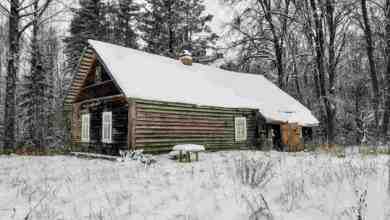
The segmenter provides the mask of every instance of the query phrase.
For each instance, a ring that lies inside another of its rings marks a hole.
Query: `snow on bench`
[[[178,145],[175,145],[173,148],[174,151],[191,152],[196,152],[205,151],[205,150],[204,146],[195,144],[182,144]]]
[[[181,144],[179,145],[175,145],[173,148],[173,152],[179,152],[178,157],[179,155],[179,162],[182,162],[183,156],[183,152],[186,156],[187,160],[187,162],[191,162],[190,152],[191,153],[195,153],[196,157],[196,161],[198,161],[198,153],[205,150],[204,146],[195,144]],[[176,153],[173,153],[170,155],[174,154]]]

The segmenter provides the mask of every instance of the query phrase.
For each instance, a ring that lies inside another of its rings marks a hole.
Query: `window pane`
[[[111,143],[111,138],[112,120],[112,113],[110,112],[103,112],[102,127],[102,141],[105,143]]]
[[[246,118],[244,117],[239,117],[235,118],[235,131],[236,141],[245,141],[247,138]]]

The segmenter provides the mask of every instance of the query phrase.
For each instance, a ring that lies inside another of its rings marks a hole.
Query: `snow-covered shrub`
[[[243,184],[251,186],[253,188],[261,187],[265,187],[266,184],[270,182],[274,175],[273,166],[273,162],[269,159],[257,159],[249,158],[243,155],[240,158],[235,160],[235,172],[236,176],[241,182]]]
[[[387,165],[388,178],[387,182],[388,186],[388,194],[390,197],[390,158],[389,158],[386,165]]]
[[[280,194],[278,199],[281,203],[284,209],[289,212],[295,209],[299,208],[300,201],[305,198],[308,198],[307,191],[306,193],[305,187],[305,183],[304,179],[296,178],[287,178],[283,184],[282,187],[282,191]]]
[[[350,183],[356,185],[356,181],[360,179],[360,178],[373,176],[378,174],[378,165],[376,161],[375,160],[371,161],[368,161],[363,159],[362,162],[358,163],[355,161],[347,161],[341,164],[339,170],[343,172]]]
[[[367,194],[367,190],[365,190],[362,192],[356,191],[357,195],[358,193],[358,198],[359,198],[357,206],[355,208],[355,212],[357,219],[358,220],[364,220],[365,218],[366,213],[367,209],[367,204],[366,200]]]
[[[264,197],[262,193],[260,193],[257,195],[250,194],[249,196],[242,194],[242,198],[245,202],[248,208],[250,213],[249,216],[249,220],[273,220],[274,218],[267,202]]]
[[[347,208],[338,215],[338,218],[344,219],[346,218],[356,220],[364,220],[366,219],[367,207],[367,200],[366,202],[367,196],[367,191],[366,189],[362,190],[359,190],[355,189],[355,193],[357,200],[356,205]]]

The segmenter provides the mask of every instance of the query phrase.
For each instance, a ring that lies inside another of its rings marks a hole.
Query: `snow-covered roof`
[[[172,102],[176,102],[209,106],[213,106],[235,108],[249,108],[258,109],[268,122],[282,122],[297,123],[304,126],[316,126],[319,122],[306,107],[261,75],[239,73],[228,71],[213,67],[195,63],[191,66],[185,65],[177,60],[111,44],[92,40],[87,41],[98,55],[126,96],[136,98]]]

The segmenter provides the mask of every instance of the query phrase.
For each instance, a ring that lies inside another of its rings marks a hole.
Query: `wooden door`
[[[301,132],[302,134],[302,127],[295,123],[283,123],[285,124],[281,124],[282,142],[282,143],[286,148],[287,146],[287,151],[294,152],[303,150],[302,137]]]

